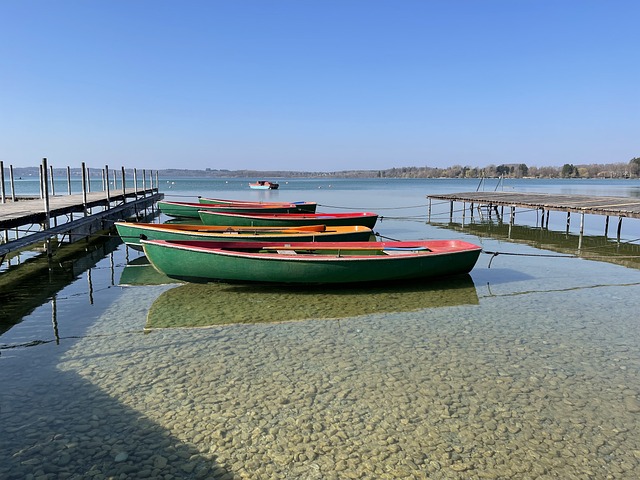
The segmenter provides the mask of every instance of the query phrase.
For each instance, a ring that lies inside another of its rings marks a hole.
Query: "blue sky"
[[[37,166],[44,156],[55,166],[121,166],[145,168],[279,169],[325,171],[420,166],[445,167],[457,164],[472,166],[520,162],[532,166],[626,162],[640,154],[640,2],[633,0],[232,0],[0,0],[0,160],[15,166]]]

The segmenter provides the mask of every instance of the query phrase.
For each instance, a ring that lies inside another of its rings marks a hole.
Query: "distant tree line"
[[[348,170],[328,172],[311,171],[257,170],[199,169],[158,169],[159,176],[166,177],[255,178],[335,177],[344,178],[495,178],[501,177],[508,178],[640,178],[640,157],[635,157],[625,163],[577,165],[565,164],[561,167],[544,167],[528,166],[523,163],[492,165],[484,167],[476,167],[457,165],[445,168],[424,166],[400,167],[382,170]],[[38,167],[15,168],[15,175],[38,175]],[[66,169],[56,169],[56,175],[66,175]],[[92,169],[91,176],[100,175],[100,170]],[[71,169],[73,175],[80,175],[80,169]],[[8,171],[5,167],[5,176],[8,176]]]
[[[446,168],[428,167],[408,167],[394,168],[380,171],[380,177],[406,178],[478,178],[487,177],[524,178],[640,178],[640,157],[632,158],[628,163],[577,165],[565,164],[561,167],[530,167],[525,164],[510,164],[490,165],[483,168],[457,165]]]

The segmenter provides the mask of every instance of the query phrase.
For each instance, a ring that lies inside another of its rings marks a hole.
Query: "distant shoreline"
[[[629,163],[586,165],[574,165],[566,164],[561,167],[529,167],[524,164],[492,165],[483,168],[455,165],[447,168],[427,167],[402,167],[380,170],[348,170],[328,172],[271,170],[260,171],[256,170],[197,169],[136,169],[141,175],[142,171],[157,173],[159,177],[210,178],[248,178],[265,179],[276,178],[280,179],[289,178],[412,178],[451,179],[468,178],[472,179],[493,178],[513,178],[524,179],[547,178],[566,178],[637,179],[640,174],[640,159],[633,158]],[[14,177],[39,177],[39,167],[13,167]],[[88,167],[90,177],[100,177],[104,169]],[[67,176],[67,168],[53,168],[55,177]],[[69,168],[72,177],[81,176],[81,168]],[[5,164],[5,181],[8,181],[9,171]],[[120,172],[120,168],[109,168],[110,172]],[[125,168],[126,174],[131,174],[134,168]]]

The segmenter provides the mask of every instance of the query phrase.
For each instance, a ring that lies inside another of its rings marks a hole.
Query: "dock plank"
[[[42,228],[46,220],[46,213],[43,199],[32,199],[0,204],[0,231],[32,225],[38,225],[38,230],[0,244],[0,264],[6,255],[46,240],[57,235],[68,235],[71,242],[81,238],[85,238],[103,230],[111,228],[114,221],[133,215],[162,199],[163,195],[154,188],[126,193],[126,196],[121,193],[112,195],[107,199],[105,192],[88,193],[85,204],[83,195],[68,195],[51,197],[49,202],[50,218],[54,219],[75,212],[84,212],[85,208],[106,207],[100,211],[55,225],[46,228]]]
[[[489,205],[490,206],[504,206],[534,209],[540,209],[578,213],[635,218],[640,218],[640,200],[629,197],[594,196],[582,195],[549,194],[510,192],[465,192],[461,193],[434,195],[427,195],[428,199]]]
[[[32,223],[42,223],[47,219],[43,199],[30,199],[0,204],[0,229],[9,229]],[[83,194],[53,196],[49,198],[50,218],[77,212],[84,212]],[[104,191],[98,192],[88,192],[87,197],[86,209],[101,206],[105,206],[118,201],[122,202],[125,198],[122,193],[112,193],[108,200]],[[152,195],[158,189],[145,189],[126,193],[126,200]]]

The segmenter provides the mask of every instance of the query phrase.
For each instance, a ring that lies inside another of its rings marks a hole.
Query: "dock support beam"
[[[620,216],[618,221],[617,232],[617,241],[620,242],[621,234],[621,229],[623,216]]]
[[[126,203],[126,187],[125,174],[125,170],[124,166],[121,167],[122,181],[122,187],[123,203]]]
[[[107,200],[111,199],[110,198],[109,177],[109,169],[108,165],[105,165],[104,173],[105,185],[105,191]],[[109,202],[106,208],[109,209],[110,207],[110,202]]]
[[[50,216],[50,210],[49,197],[47,175],[47,159],[43,157],[41,168],[41,181],[42,193],[44,201],[45,220],[44,225],[44,229],[48,231],[51,227]],[[48,256],[51,256],[51,245],[50,238],[46,238],[46,251]]]
[[[0,161],[0,192],[1,202],[2,204],[6,203],[5,185],[4,178],[4,168],[3,161]]]
[[[83,210],[85,218],[88,214],[87,203],[87,182],[86,169],[85,162],[81,162],[81,167],[82,173],[81,171],[82,179],[82,186],[83,206]]]
[[[585,214],[583,211],[581,214],[580,226],[579,237],[578,250],[582,249],[583,238],[584,232],[584,222]]]

